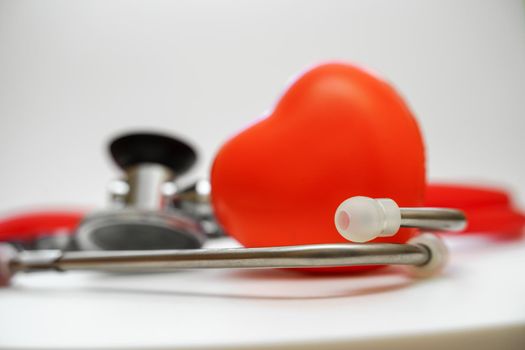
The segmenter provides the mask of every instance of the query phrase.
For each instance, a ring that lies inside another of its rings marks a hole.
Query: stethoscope
[[[100,251],[66,252],[55,250],[30,251],[18,252],[10,245],[0,245],[0,282],[6,286],[14,274],[19,272],[87,270],[120,271],[166,271],[180,269],[226,268],[273,268],[328,267],[370,265],[404,265],[411,266],[412,275],[423,277],[434,275],[445,266],[447,259],[447,248],[436,234],[425,233],[404,244],[368,243],[364,244],[329,244],[260,248],[192,249],[124,251]],[[400,208],[390,199],[373,199],[366,197],[352,197],[341,204],[335,215],[336,226],[341,235],[348,239],[358,241],[367,241],[376,237],[393,235],[402,227],[412,227],[443,231],[458,231],[465,227],[466,221],[464,214],[460,210],[431,208]]]
[[[193,148],[183,141],[165,135],[140,133],[121,136],[112,141],[109,148],[113,159],[125,175],[111,186],[111,209],[86,215],[79,213],[32,213],[7,219],[0,223],[0,240],[8,243],[0,244],[0,284],[8,285],[13,275],[20,272],[85,270],[124,271],[166,271],[178,269],[225,268],[281,268],[386,265],[406,265],[414,276],[424,277],[436,274],[446,265],[448,250],[440,237],[427,231],[460,231],[465,229],[467,221],[463,210],[440,208],[401,208],[391,199],[374,199],[366,197],[352,197],[341,203],[334,213],[334,224],[339,234],[352,243],[250,248],[201,249],[206,239],[223,235],[219,226],[214,220],[209,200],[209,184],[202,181],[182,190],[177,190],[174,180],[192,166],[197,157]],[[476,203],[489,200],[499,205],[492,210],[473,217],[475,223],[483,222],[481,218],[492,214],[495,221],[515,232],[523,228],[523,216],[506,209],[497,192],[465,190]],[[379,243],[366,243],[376,238],[392,236],[404,227],[419,228],[426,232],[403,244]],[[37,244],[36,248],[55,248],[51,249],[17,249],[16,247],[35,248],[32,242],[42,240],[46,244]],[[45,231],[60,231],[61,227],[69,231],[64,235]]]

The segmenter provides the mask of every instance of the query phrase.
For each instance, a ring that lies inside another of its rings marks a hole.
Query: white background
[[[429,176],[433,179],[481,181],[506,185],[517,191],[522,203],[525,197],[524,133],[525,127],[525,13],[523,1],[392,1],[386,0],[360,1],[6,1],[0,3],[0,210],[50,203],[57,204],[104,205],[105,185],[117,173],[105,153],[105,142],[117,132],[143,127],[182,135],[198,144],[203,158],[193,175],[206,176],[215,151],[227,137],[271,108],[288,81],[308,66],[331,59],[357,62],[380,72],[396,85],[418,117],[426,138]]]

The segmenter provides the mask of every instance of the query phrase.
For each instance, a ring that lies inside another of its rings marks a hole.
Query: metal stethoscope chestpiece
[[[204,231],[198,221],[173,207],[173,198],[176,187],[173,182],[175,178],[190,169],[197,157],[193,148],[184,142],[167,136],[150,133],[126,134],[112,141],[109,148],[113,161],[124,171],[124,179],[118,181],[112,192],[112,209],[93,213],[87,216],[77,228],[74,241],[77,248],[81,250],[136,250],[165,249],[193,249],[201,247],[205,239]]]

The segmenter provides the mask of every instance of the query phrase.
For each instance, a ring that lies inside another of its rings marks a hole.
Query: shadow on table
[[[396,268],[386,268],[386,269],[359,274],[342,274],[316,275],[299,273],[287,270],[246,270],[230,271],[224,275],[226,287],[212,284],[195,285],[181,281],[176,284],[160,285],[140,280],[132,281],[128,284],[126,280],[118,281],[123,278],[137,278],[145,275],[115,274],[102,274],[94,277],[96,284],[100,282],[110,285],[83,286],[75,287],[63,286],[56,288],[34,286],[26,288],[13,286],[20,293],[28,293],[33,296],[39,293],[91,293],[113,295],[117,294],[126,295],[184,298],[212,298],[250,300],[315,300],[347,298],[395,292],[417,284],[426,282],[409,278]]]

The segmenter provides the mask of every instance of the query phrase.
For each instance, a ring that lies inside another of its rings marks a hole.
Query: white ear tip
[[[408,267],[410,274],[415,277],[422,278],[430,277],[440,273],[447,264],[449,255],[448,250],[442,239],[436,235],[428,233],[425,233],[415,237],[408,241],[409,244],[415,244],[424,246],[425,248],[429,250],[430,256],[429,260],[426,264],[418,266],[413,265]]]
[[[341,235],[348,240],[355,242],[365,242],[371,240],[378,234],[377,215],[376,216],[375,202],[372,198],[357,196],[348,199],[342,202],[337,209],[334,217],[336,228]]]
[[[390,236],[394,234],[399,230],[401,218],[399,208],[393,200],[389,199],[374,199],[367,197],[357,196],[348,199],[342,202],[337,209],[334,218],[336,228],[341,235],[350,241],[357,242],[367,242],[379,236]]]

